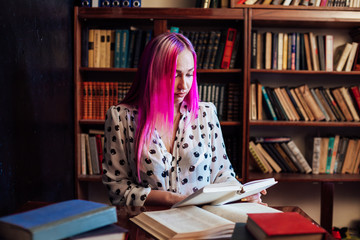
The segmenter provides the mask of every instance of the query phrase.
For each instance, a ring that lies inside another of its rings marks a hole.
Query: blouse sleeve
[[[226,152],[223,136],[219,120],[218,119],[216,109],[213,103],[209,103],[209,107],[210,107],[209,111],[210,119],[208,123],[207,123],[210,130],[211,136],[210,135],[212,154],[212,167],[211,165],[212,173],[212,183],[227,182],[234,181],[238,182],[235,176],[235,172],[234,171],[231,163]]]
[[[148,186],[143,186],[136,181],[136,161],[134,158],[135,146],[134,141],[135,117],[135,113],[123,105],[119,105],[110,108],[106,113],[105,126],[104,152],[103,171],[102,182],[107,187],[110,201],[113,205],[127,205],[142,206],[151,190]]]

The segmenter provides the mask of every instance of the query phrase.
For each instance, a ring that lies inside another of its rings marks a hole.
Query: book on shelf
[[[325,121],[330,121],[330,117],[325,109],[325,108],[322,103],[318,97],[318,95],[316,93],[314,88],[309,88],[311,94],[317,105],[323,114],[324,116]]]
[[[127,239],[127,234],[128,230],[119,226],[115,224],[112,224],[96,229],[70,237],[70,239],[68,240],[104,240],[102,239],[111,240],[123,240]]]
[[[116,208],[105,204],[82,200],[75,199],[52,204],[43,207],[28,211],[5,216],[0,218],[0,239],[22,239],[26,240],[55,239],[61,239],[69,237],[88,231],[112,224],[117,222],[117,217]]]
[[[278,182],[273,178],[266,178],[264,179],[256,180],[248,182],[242,185],[237,182],[227,182],[212,184],[206,186],[198,190],[183,200],[173,205],[172,208],[182,207],[192,205],[202,205],[206,204],[211,205],[220,205],[240,200],[241,199],[260,192],[276,184]]]
[[[316,36],[317,45],[318,47],[319,65],[319,70],[325,71],[324,70],[326,69],[325,64],[325,57],[326,59],[325,52],[325,44],[324,40],[325,36],[321,34],[320,34]]]
[[[345,137],[341,137],[339,142],[339,146],[337,152],[336,158],[334,166],[334,173],[341,173],[341,171],[343,164],[346,153],[347,147],[349,140],[349,138]]]
[[[359,171],[358,168],[360,166],[357,166],[357,170],[355,164],[355,163],[359,153],[360,145],[360,140],[358,139],[349,139],[348,145],[347,147],[345,156],[343,164],[341,171],[341,173],[347,173],[351,174]]]
[[[265,64],[265,69],[271,69],[272,57],[272,32],[266,32],[264,33],[265,49],[265,60],[264,58]]]
[[[331,152],[332,152],[330,163],[330,167],[327,166],[326,173],[328,173],[333,174],[334,172],[335,164],[337,153],[339,146],[340,139],[340,135],[335,135],[334,138],[333,148]],[[327,164],[329,164],[328,162]]]
[[[348,59],[347,59],[344,71],[351,71],[353,68],[355,57],[356,54],[358,49],[358,44],[359,46],[358,42],[352,42],[352,44],[349,54]]]
[[[300,91],[300,89],[296,87],[297,88],[293,88],[293,89],[295,93],[295,94],[299,100],[299,101],[305,112],[307,117],[308,117],[309,121],[314,121],[315,119],[315,117],[311,110]]]
[[[334,56],[334,69],[337,71],[343,71],[345,65],[349,55],[352,45],[352,44],[348,42],[344,44],[339,46],[335,49]]]
[[[319,173],[326,173],[326,167],[328,154],[329,138],[330,137],[322,137],[320,143],[320,160],[319,169]]]
[[[283,212],[279,213],[249,213],[246,225],[246,227],[251,234],[258,240],[284,239],[295,240],[299,239],[320,240],[325,236],[326,230],[319,226],[315,224],[310,220],[306,218],[300,214],[296,212]]]
[[[249,148],[250,156],[253,161],[253,167],[256,168],[260,169],[261,172],[266,173],[271,173],[272,171],[272,169],[264,157],[258,150],[253,141],[250,141],[249,144]]]
[[[341,94],[340,88],[334,88],[330,90],[332,94],[334,99],[335,99],[337,105],[338,105],[341,112],[344,116],[346,121],[352,121],[354,120],[352,115],[347,105],[342,93]]]
[[[319,63],[318,46],[316,41],[316,37],[314,33],[313,32],[309,32],[309,37],[310,49],[312,62],[312,66],[314,71],[318,71],[320,70]]]
[[[344,115],[340,109],[340,108],[337,103],[333,97],[329,88],[323,89],[323,88],[321,89],[324,94],[325,97],[329,103],[329,104],[333,110],[334,113],[338,121],[345,121],[346,119]]]
[[[298,87],[299,91],[302,95],[306,103],[310,109],[314,116],[317,121],[320,121],[325,119],[325,116],[319,107],[316,103],[315,99],[313,97],[307,84],[304,84]]]
[[[354,102],[354,105],[358,113],[360,114],[360,93],[359,86],[352,86],[350,87],[349,88],[350,94]]]
[[[349,92],[349,89],[346,87],[343,86],[339,88],[342,95],[351,114],[353,118],[353,120],[358,122],[360,120],[359,117],[357,110],[356,111],[355,106],[353,102],[353,101]]]
[[[266,91],[271,105],[274,111],[276,116],[277,116],[277,120],[289,120],[289,118],[286,112],[285,111],[284,107],[283,107],[277,94],[275,93],[274,88],[269,87],[265,87],[265,91]]]
[[[237,31],[235,28],[228,28],[226,40],[225,45],[225,47],[221,64],[221,68],[224,69],[228,69],[230,66],[231,56],[236,39]]]
[[[265,159],[267,161],[274,171],[278,173],[282,171],[281,167],[279,165],[268,153],[262,146],[261,143],[256,143],[255,145],[258,150],[260,153]]]
[[[282,68],[282,70],[286,70],[287,69],[288,47],[288,42],[289,40],[288,33],[284,33],[283,36],[283,47],[282,45],[283,51]]]
[[[262,84],[260,82],[256,82],[256,98],[257,116],[257,120],[261,120],[263,119],[262,114],[263,116],[263,101],[262,88]],[[360,103],[360,94],[359,96],[359,105]],[[359,106],[360,108],[360,105]]]
[[[319,174],[320,164],[320,159],[321,141],[321,137],[314,137],[313,140],[313,144],[312,161],[312,173],[315,174]]]
[[[333,71],[333,64],[334,46],[334,36],[329,34],[327,34],[323,37],[325,38],[324,43],[325,41],[325,70],[330,72]]]
[[[246,223],[248,214],[253,213],[261,213],[282,212],[276,209],[259,204],[253,203],[243,203],[237,203],[215,206],[206,205],[201,207],[194,205],[172,208],[165,210],[143,212],[132,218],[130,220],[158,239],[229,239],[232,235],[236,223]]]
[[[299,170],[296,165],[290,157],[289,157],[281,146],[280,143],[272,143],[273,146],[275,150],[279,155],[282,160],[282,161],[286,162],[286,163],[290,168],[293,173],[299,172]]]
[[[335,115],[332,110],[330,105],[325,98],[325,97],[320,88],[315,88],[313,89],[315,96],[316,94],[317,98],[320,102],[320,103],[323,107],[325,112],[328,117],[329,121],[337,121],[337,119]]]

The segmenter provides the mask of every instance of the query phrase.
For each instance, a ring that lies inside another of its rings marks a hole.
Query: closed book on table
[[[258,240],[282,239],[291,240],[299,239],[316,240],[321,240],[326,232],[323,228],[313,223],[313,222],[296,212],[284,212],[280,213],[249,213],[247,222],[246,227],[254,237]]]
[[[117,222],[117,215],[115,207],[100,203],[76,199],[53,204],[33,210],[7,216],[0,218],[0,239],[10,239],[33,240],[63,239],[78,234],[98,228]]]

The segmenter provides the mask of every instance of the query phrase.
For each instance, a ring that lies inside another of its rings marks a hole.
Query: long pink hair
[[[141,154],[144,147],[148,148],[152,135],[155,129],[155,122],[162,126],[171,133],[173,129],[174,107],[174,88],[176,72],[177,60],[179,53],[186,49],[190,50],[194,58],[194,70],[192,86],[184,101],[187,106],[187,110],[192,114],[190,119],[194,119],[198,110],[198,96],[196,76],[196,54],[190,41],[184,35],[177,33],[165,33],[156,37],[149,42],[143,52],[139,64],[137,73],[133,83],[128,93],[121,103],[138,106],[138,124],[135,136],[135,150],[137,154],[137,172],[139,182],[140,180],[140,164]]]

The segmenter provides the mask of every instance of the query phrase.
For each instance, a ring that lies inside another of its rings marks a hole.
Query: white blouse
[[[111,203],[115,205],[129,205],[142,206],[151,189],[165,190],[188,195],[211,183],[230,181],[237,181],[231,164],[227,156],[220,125],[214,104],[207,102],[199,102],[199,108],[198,117],[189,123],[185,120],[191,117],[186,105],[182,105],[180,111],[181,115],[174,143],[172,153],[168,152],[161,138],[155,129],[149,148],[144,147],[141,158],[141,165],[140,172],[141,182],[138,182],[136,166],[137,166],[134,139],[137,126],[138,114],[136,107],[122,104],[112,107],[107,111],[105,123],[105,139],[102,183],[107,186]]]

